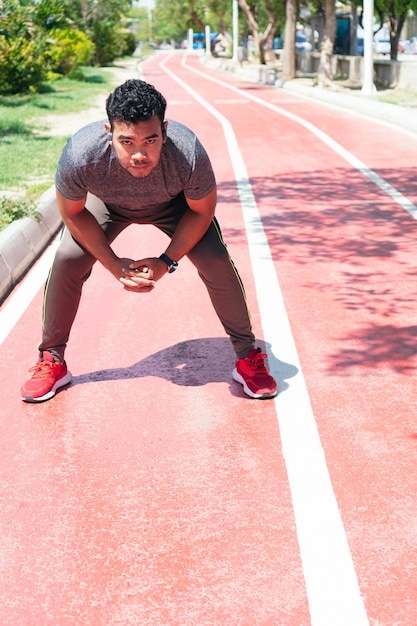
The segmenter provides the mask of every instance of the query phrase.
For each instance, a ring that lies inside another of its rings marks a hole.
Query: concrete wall
[[[37,218],[22,218],[12,223],[0,233],[0,302],[5,298],[48,244],[61,226],[61,218],[56,203],[55,188],[51,187],[40,199],[37,206]]]
[[[417,90],[417,60],[392,61],[384,58],[374,58],[374,78],[375,84],[379,87],[391,88],[398,87],[406,89],[413,89]],[[363,68],[363,57],[359,56],[351,56],[333,55],[332,60],[332,70],[335,78],[349,79],[351,82],[360,84],[362,82]],[[313,75],[317,74],[320,58],[319,52],[305,52],[297,55],[297,71],[302,74],[309,75]]]
[[[62,219],[57,207],[55,186],[53,186],[42,195],[37,204],[37,218],[26,217],[15,221],[0,233],[0,303],[4,300],[23,277],[30,267],[37,259],[62,227]],[[92,209],[99,205],[103,205],[102,201],[92,194],[87,194],[86,207]]]

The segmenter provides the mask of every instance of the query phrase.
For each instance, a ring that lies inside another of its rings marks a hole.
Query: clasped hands
[[[158,258],[154,257],[135,261],[128,258],[118,258],[118,269],[116,274],[119,280],[123,285],[126,290],[141,293],[146,293],[150,291],[155,287],[155,283],[167,272],[167,265]]]

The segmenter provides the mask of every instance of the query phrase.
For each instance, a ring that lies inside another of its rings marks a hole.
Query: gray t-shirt
[[[87,125],[76,132],[66,145],[59,161],[55,179],[56,187],[62,195],[71,200],[79,200],[85,197],[87,192],[94,194],[106,204],[110,211],[125,217],[143,216],[149,217],[164,209],[172,200],[182,192],[190,199],[199,200],[208,195],[215,186],[215,178],[209,158],[204,148],[194,133],[185,126],[177,122],[168,121],[167,140],[163,146],[159,163],[149,176],[142,178],[136,178],[129,174],[120,164],[105,132],[104,120]]]

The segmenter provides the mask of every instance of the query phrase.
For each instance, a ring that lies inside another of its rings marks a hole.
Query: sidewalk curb
[[[251,82],[272,85],[279,89],[283,89],[297,94],[308,99],[318,100],[327,104],[350,110],[374,119],[378,119],[401,127],[412,132],[417,132],[417,110],[398,105],[381,102],[376,98],[365,97],[359,91],[356,96],[336,89],[334,90],[321,88],[317,86],[301,85],[298,78],[291,81],[284,81],[277,78],[277,71],[266,65],[252,64],[243,66],[230,60],[202,57],[202,63],[233,74]]]
[[[57,208],[55,192],[55,187],[53,186],[40,197],[37,206],[37,212],[40,219],[26,217],[10,224],[5,230],[0,233],[0,303],[4,300],[57,233],[62,224],[61,217]]]
[[[381,102],[377,99],[369,98],[359,95],[355,96],[340,92],[328,90],[317,87],[307,86],[290,82],[276,83],[277,87],[296,93],[310,99],[313,99],[345,109],[352,110],[373,119],[377,119],[402,127],[408,131],[417,132],[417,111],[403,106]]]

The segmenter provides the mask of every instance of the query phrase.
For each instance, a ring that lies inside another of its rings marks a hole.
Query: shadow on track
[[[231,372],[233,368],[235,356],[228,338],[204,338],[181,342],[153,354],[127,367],[97,370],[73,377],[73,385],[148,377],[159,377],[169,381],[176,385],[187,387],[196,387],[215,382],[231,382]],[[272,355],[269,359],[269,368],[277,380],[280,393],[286,390],[289,386],[286,380],[295,376],[298,370],[295,366],[281,361]],[[231,391],[233,395],[240,396],[244,395],[239,384],[232,382]]]

